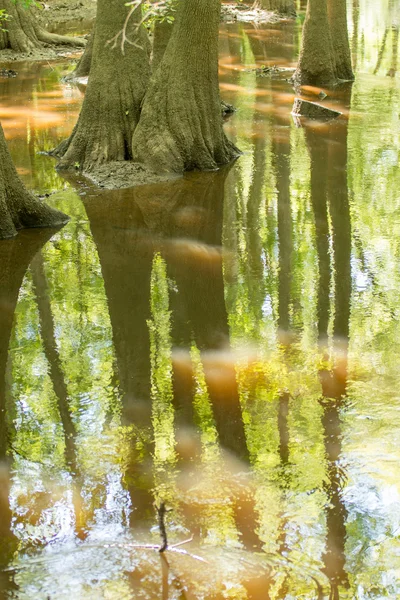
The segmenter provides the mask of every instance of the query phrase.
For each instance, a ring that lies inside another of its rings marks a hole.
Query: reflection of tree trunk
[[[40,328],[44,351],[47,360],[50,368],[50,375],[57,400],[57,404],[60,415],[63,428],[65,445],[65,454],[67,464],[75,475],[77,471],[76,456],[76,430],[75,425],[72,419],[69,403],[68,392],[55,337],[55,327],[48,292],[48,286],[44,269],[43,257],[39,252],[31,264],[31,270],[33,282],[33,287],[39,311]]]
[[[347,143],[348,121],[343,118],[329,125],[328,133],[315,130],[307,130],[306,134],[311,160],[311,194],[316,224],[317,249],[320,273],[318,287],[318,328],[320,340],[328,338],[330,266],[328,247],[327,201],[332,225],[332,239],[334,259],[335,307],[334,327],[335,347],[337,338],[341,339],[341,350],[343,354],[334,356],[334,365],[331,370],[321,369],[319,375],[322,388],[322,396],[320,402],[323,409],[322,421],[327,467],[327,482],[323,485],[327,496],[326,515],[327,534],[325,551],[323,555],[324,572],[330,580],[331,588],[331,600],[340,598],[339,586],[348,587],[348,578],[345,568],[345,552],[347,511],[343,501],[342,494],[345,474],[340,465],[342,446],[341,421],[341,411],[345,403],[347,380],[347,354],[349,329],[351,287],[351,228],[348,195],[347,170]],[[351,86],[344,89],[344,102],[349,105],[351,96]]]
[[[224,189],[228,169],[215,173],[193,176],[177,184],[171,211],[164,213],[162,231],[166,241],[161,243],[161,252],[165,259],[169,276],[176,286],[176,293],[170,294],[170,306],[172,317],[172,340],[174,345],[188,349],[193,341],[197,345],[204,368],[206,383],[220,445],[242,460],[248,462],[249,458],[234,365],[229,362],[229,327],[224,295],[224,287],[221,254]],[[244,545],[251,549],[262,547],[256,533],[257,521],[253,499],[246,494],[240,494],[233,503],[234,517]],[[179,426],[192,428],[194,424],[192,402],[194,390],[194,382],[191,374],[187,377],[174,370],[174,401]],[[221,371],[214,375],[220,357],[222,357]],[[224,363],[226,353],[228,364]]]
[[[228,168],[218,173],[191,179],[191,188],[189,182],[181,188],[179,204],[181,211],[190,197],[189,208],[201,215],[198,227],[192,229],[190,236],[195,239],[188,241],[188,251],[193,243],[196,249],[196,243],[204,244],[205,256],[199,255],[197,260],[193,261],[190,257],[179,256],[177,261],[171,252],[165,254],[169,274],[176,281],[178,294],[170,300],[175,323],[173,330],[173,337],[175,345],[183,345],[180,338],[181,326],[186,321],[185,328],[189,327],[184,339],[193,339],[202,354],[210,350],[227,349],[229,342],[229,331],[227,311],[225,306],[222,257],[219,253],[222,241],[222,231],[224,188]],[[248,461],[248,453],[234,368],[230,377],[233,383],[228,394],[224,386],[208,385],[208,389],[220,442],[222,446],[230,450],[242,458]],[[174,229],[179,237],[183,234]]]
[[[389,27],[386,27],[385,30],[382,40],[382,42],[378,53],[378,57],[376,65],[373,74],[377,74],[380,68],[383,58],[386,47],[387,40],[389,31]]]
[[[284,128],[275,133],[278,137],[273,139],[273,164],[275,171],[278,202],[278,225],[279,259],[278,300],[278,328],[281,333],[288,333],[291,327],[290,316],[292,273],[293,231],[290,190],[290,129]],[[279,452],[281,471],[281,487],[283,508],[286,504],[285,493],[290,483],[288,479],[289,451],[290,434],[288,423],[290,404],[290,395],[284,390],[280,395],[278,401],[278,418]],[[284,557],[290,550],[287,535],[288,520],[284,507],[279,516],[278,538],[279,552]],[[288,590],[287,576],[284,578],[278,593],[278,598],[285,598]]]
[[[386,76],[395,77],[396,76],[398,65],[399,41],[399,25],[392,25],[392,53],[391,66]]]
[[[32,232],[21,232],[16,240],[1,242],[0,247],[0,393],[0,569],[6,568],[14,553],[18,543],[12,531],[11,519],[12,515],[9,503],[9,490],[8,467],[9,459],[8,452],[10,440],[8,421],[6,395],[6,379],[8,348],[18,296],[22,281],[29,264],[36,253],[48,240],[55,231],[43,230]],[[0,584],[4,590],[13,586],[12,582],[2,578]]]
[[[322,342],[326,338],[328,329],[330,310],[330,288],[331,268],[329,248],[329,229],[328,220],[327,197],[328,163],[328,143],[318,132],[310,128],[306,128],[305,132],[307,144],[311,161],[311,200],[314,214],[316,238],[316,246],[318,259],[319,277],[317,304],[317,312],[318,332],[319,338]]]
[[[295,43],[297,32],[297,28],[294,21],[282,23],[268,24],[268,26],[254,25],[252,29],[246,26],[246,32],[256,63],[265,62],[265,64],[281,64],[286,65],[293,62],[297,59],[297,50]]]
[[[328,191],[329,210],[332,224],[333,251],[335,266],[335,303],[334,336],[347,340],[349,336],[350,304],[351,288],[351,267],[350,263],[351,249],[351,229],[347,174],[347,152],[348,120],[339,120],[331,125],[330,136],[329,158]],[[347,107],[351,105],[351,86],[346,86],[343,91],[343,100]]]
[[[273,150],[273,158],[276,174],[276,183],[278,198],[278,226],[279,248],[279,281],[278,285],[279,307],[278,327],[285,332],[289,331],[290,327],[290,303],[292,272],[292,251],[293,253],[291,204],[290,197],[290,149],[289,130],[284,130],[287,135],[287,139],[278,142],[274,141]]]
[[[33,282],[33,287],[39,312],[40,328],[44,351],[50,370],[50,375],[57,401],[57,405],[61,420],[64,436],[66,464],[70,471],[73,478],[73,503],[75,508],[76,528],[79,537],[83,535],[82,528],[83,527],[81,509],[82,502],[80,493],[79,474],[77,462],[76,429],[69,404],[69,397],[55,336],[55,327],[48,290],[48,285],[45,273],[42,254],[38,253],[31,263],[31,270]]]
[[[168,279],[172,286],[169,300],[172,328],[171,336],[173,345],[189,349],[192,341],[198,346],[205,368],[212,357],[209,352],[227,348],[229,329],[224,297],[221,246],[224,187],[226,171],[202,175],[194,175],[186,179],[124,192],[116,204],[115,198],[104,198],[101,204],[89,198],[84,200],[92,231],[98,249],[109,307],[123,399],[122,415],[125,424],[131,424],[145,442],[145,459],[138,458],[136,451],[136,440],[132,440],[131,453],[125,477],[134,509],[133,518],[144,519],[152,514],[152,488],[150,459],[152,432],[151,422],[150,357],[149,334],[147,322],[150,318],[150,282],[154,253],[160,252],[167,265]],[[220,444],[241,458],[249,460],[235,371],[229,372],[229,392],[214,379],[206,382]],[[193,429],[193,378],[191,373],[183,381],[174,369],[174,402],[179,425]]]
[[[357,71],[358,59],[358,40],[359,30],[360,8],[360,0],[353,0],[352,7],[353,29],[353,35],[351,44],[352,56],[352,62],[354,71]]]
[[[260,233],[259,220],[260,210],[263,200],[266,164],[266,137],[258,134],[255,124],[253,135],[254,139],[253,176],[247,204],[247,216],[246,229],[247,247],[248,251],[246,264],[247,268],[247,284],[249,291],[249,300],[252,306],[253,324],[258,330],[262,321],[263,317],[262,309],[265,298],[264,271],[262,242]]]
[[[116,202],[115,198],[104,198],[101,203],[96,200],[85,199],[85,206],[94,240],[97,246],[108,303],[117,362],[117,367],[122,395],[122,424],[133,429],[130,450],[125,477],[125,482],[130,494],[133,508],[132,521],[147,520],[152,514],[151,467],[148,463],[152,446],[151,406],[150,395],[150,345],[147,321],[150,317],[150,282],[153,254],[152,238],[139,229],[144,226],[140,211],[133,201],[131,191]],[[145,449],[145,458],[139,458],[137,448],[143,442]]]

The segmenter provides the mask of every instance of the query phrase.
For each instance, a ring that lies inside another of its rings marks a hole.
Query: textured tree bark
[[[161,62],[168,44],[171,37],[174,25],[174,22],[163,20],[163,21],[155,23],[154,30],[153,46],[152,55],[152,71],[155,72]],[[170,14],[171,18],[173,15],[171,12]]]
[[[49,33],[40,26],[31,10],[18,3],[17,4],[10,0],[0,0],[0,9],[4,9],[9,17],[4,27],[5,31],[1,32],[0,39],[0,50],[10,48],[16,52],[25,53],[38,49],[46,45],[60,45],[85,46],[85,41],[77,37],[63,36]]]
[[[89,81],[79,119],[69,139],[63,142],[52,154],[63,158],[58,165],[59,169],[76,169],[88,171],[95,166],[106,162],[128,160],[132,158],[131,146],[132,136],[139,119],[141,105],[150,77],[149,52],[147,33],[142,25],[135,31],[141,16],[140,8],[134,14],[130,20],[127,33],[130,40],[135,40],[135,46],[125,42],[122,50],[119,39],[115,48],[109,42],[123,29],[128,9],[121,0],[98,0],[93,53]]]
[[[331,85],[343,81],[349,81],[354,80],[354,76],[351,63],[351,56],[347,24],[346,0],[308,0],[306,17],[304,25],[302,46],[298,66],[293,78],[294,83],[300,85],[312,85],[316,86]]]
[[[334,83],[337,79],[333,51],[328,14],[327,0],[309,0],[307,7],[306,17],[303,30],[303,39],[299,62],[295,73],[293,79],[296,84],[303,85],[328,85]]]
[[[84,77],[88,77],[90,73],[93,53],[95,29],[94,28],[88,39],[84,52],[76,65],[75,69],[64,78],[64,81],[72,81],[76,79]]]
[[[147,165],[153,169],[169,172],[181,172],[194,169],[213,170],[237,157],[239,152],[232,143],[228,141],[223,131],[218,81],[218,33],[220,14],[220,0],[181,0],[171,38],[160,65],[153,77],[145,97],[139,124],[133,135],[132,150],[134,159]]]
[[[56,210],[51,208],[28,192],[24,186],[17,173],[8,150],[3,131],[0,125],[0,240],[12,237],[16,235],[18,229],[26,227],[55,227],[64,224],[68,221],[68,217],[62,213]]]
[[[337,79],[348,81],[354,80],[354,75],[352,67],[351,54],[348,31],[347,20],[347,11],[346,0],[328,0],[328,15],[330,32],[333,48],[333,55]]]

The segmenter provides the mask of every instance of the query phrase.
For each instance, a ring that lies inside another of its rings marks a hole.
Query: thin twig
[[[137,9],[144,3],[144,0],[134,0],[126,5],[131,7],[128,12],[122,28],[114,37],[107,41],[107,44],[112,44],[111,48],[114,49],[118,46],[118,41],[121,37],[120,47],[123,55],[125,52],[125,44],[129,44],[141,50],[144,48],[127,37],[127,29],[132,16]],[[164,0],[160,0],[159,2],[155,2],[150,10],[147,11],[136,25],[133,31],[134,35],[138,33],[141,26],[152,16],[155,14],[168,4]]]
[[[171,549],[176,548],[185,544],[189,543],[193,541],[193,536],[191,536],[191,537],[187,539],[180,542],[176,543],[171,546],[168,547]]]

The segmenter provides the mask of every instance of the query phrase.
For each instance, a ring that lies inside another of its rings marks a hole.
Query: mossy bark
[[[149,50],[147,34],[142,25],[136,33],[136,28],[141,16],[140,8],[130,19],[127,34],[130,40],[135,40],[135,46],[125,42],[123,49],[119,39],[115,48],[110,42],[123,28],[128,9],[121,0],[98,0],[92,61],[88,85],[78,121],[69,139],[63,142],[52,154],[63,158],[58,165],[59,169],[76,169],[87,171],[100,164],[111,161],[128,160],[132,158],[131,147],[132,136],[139,119],[141,105],[150,77]]]
[[[62,213],[49,207],[43,202],[33,196],[24,186],[17,173],[8,150],[3,131],[0,125],[0,240],[13,237],[16,235],[18,229],[29,227],[55,227],[68,222],[68,217]]]
[[[346,0],[309,0],[303,32],[303,39],[299,62],[293,80],[297,85],[305,85],[322,86],[335,84],[341,81],[354,79],[351,63],[351,58],[347,25]]]
[[[85,46],[85,40],[76,37],[64,36],[50,33],[43,29],[37,21],[31,9],[25,7],[19,3],[15,3],[11,0],[0,0],[0,10],[4,10],[9,17],[3,27],[5,31],[0,32],[0,50],[8,48],[20,53],[28,53],[41,48],[47,45],[60,45]]]
[[[181,0],[171,38],[160,65],[153,77],[145,97],[139,124],[133,135],[132,150],[134,159],[158,171],[179,172],[196,169],[203,170],[213,170],[237,157],[239,152],[232,143],[228,141],[223,131],[218,80],[218,34],[220,15],[220,0]]]

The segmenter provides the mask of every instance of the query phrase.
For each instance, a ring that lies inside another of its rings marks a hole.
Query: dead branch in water
[[[166,508],[164,500],[162,501],[159,507],[157,507],[158,518],[158,522],[162,543],[159,549],[159,552],[162,553],[168,548],[168,542],[166,529],[165,522],[165,516],[168,511]]]

